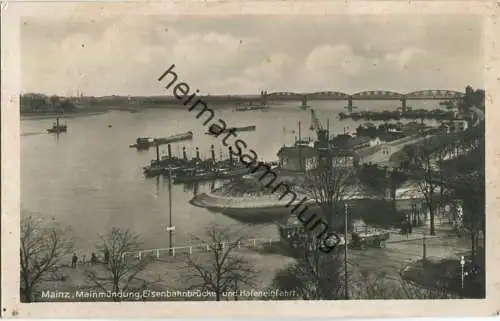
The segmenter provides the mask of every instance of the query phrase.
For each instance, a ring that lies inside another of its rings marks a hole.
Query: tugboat
[[[47,129],[47,132],[52,133],[56,133],[67,132],[67,125],[65,124],[60,124],[59,119],[59,117],[57,117],[55,122],[52,127],[52,128]]]
[[[148,149],[152,146],[153,142],[153,139],[148,137],[140,137],[136,139],[136,143],[132,145],[130,145],[130,147],[134,147],[141,150]]]
[[[304,110],[311,107],[311,106],[307,104],[307,98],[305,95],[302,100],[302,104],[299,108]]]

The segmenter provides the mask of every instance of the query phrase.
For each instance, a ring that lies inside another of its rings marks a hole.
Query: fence
[[[228,246],[232,246],[236,249],[242,249],[246,248],[253,249],[260,247],[266,248],[267,247],[271,247],[273,244],[281,242],[279,239],[257,239],[252,239],[237,241],[227,241],[216,244],[216,243],[209,244],[205,243],[200,244],[183,246],[164,248],[157,248],[123,253],[122,260],[126,259],[127,257],[132,256],[139,260],[141,260],[146,257],[152,257],[158,259],[165,254],[172,257],[179,256],[189,256],[195,253],[205,253],[211,251],[216,246],[222,249]]]
[[[122,260],[131,257],[140,260],[147,258],[159,259],[163,256],[176,257],[190,256],[195,253],[206,253],[211,251],[216,245],[222,250],[227,247],[231,246],[237,249],[245,249],[270,248],[282,241],[279,239],[275,239],[256,238],[237,241],[228,241],[210,244],[206,243],[164,248],[157,248],[133,251],[123,253]],[[411,237],[403,235],[399,232],[390,230],[386,230],[387,233],[388,231],[391,238],[384,243],[395,243],[421,240],[425,245],[426,239],[431,239],[436,237],[426,235],[421,233],[413,233]],[[371,233],[379,231],[379,229],[367,227],[358,227],[352,232]],[[344,242],[344,235],[340,235],[339,245],[343,246]],[[349,233],[347,243],[350,244],[351,240],[351,236]]]

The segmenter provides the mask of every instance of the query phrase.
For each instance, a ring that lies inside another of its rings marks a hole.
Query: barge
[[[188,132],[175,135],[168,137],[153,138],[149,137],[141,137],[137,138],[135,144],[128,145],[131,148],[144,149],[148,149],[155,146],[160,145],[189,140],[192,140],[193,136],[193,131],[188,131]]]
[[[236,132],[251,131],[255,131],[257,126],[253,125],[240,127],[233,127],[227,128],[221,131],[221,129],[218,125],[214,124],[213,124],[205,134],[208,135],[218,135],[223,133]]]
[[[210,168],[196,167],[178,171],[175,176],[174,180],[174,184],[182,184],[200,182],[214,180],[219,180],[235,178],[241,176],[245,175],[250,173],[250,169],[246,167],[230,165],[231,166],[221,166],[218,164],[214,164],[214,166]]]
[[[251,105],[249,106],[239,106],[235,108],[235,111],[247,111],[260,110],[264,110],[269,109],[269,105]]]

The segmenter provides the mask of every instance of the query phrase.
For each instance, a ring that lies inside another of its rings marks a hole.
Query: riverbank
[[[33,120],[52,119],[58,117],[62,119],[63,118],[71,118],[87,116],[102,115],[108,113],[108,109],[100,111],[92,110],[87,110],[75,112],[67,112],[63,114],[55,113],[35,113],[21,114],[20,117],[21,120]]]
[[[443,121],[450,121],[456,118],[456,111],[449,111],[441,109],[425,110],[427,109],[419,109],[417,110],[408,110],[403,112],[400,110],[391,110],[393,111],[386,110],[379,112],[374,111],[354,112],[348,113],[340,112],[338,115],[340,120],[351,119],[356,121],[358,120],[381,121],[398,120],[402,119],[413,120],[425,119]]]

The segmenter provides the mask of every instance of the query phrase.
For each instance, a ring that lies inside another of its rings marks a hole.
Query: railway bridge
[[[261,92],[261,97],[263,94],[266,101],[303,101],[307,102],[309,100],[342,100],[347,101],[346,109],[350,112],[356,108],[353,104],[354,101],[363,100],[397,100],[401,101],[401,105],[400,109],[404,112],[408,111],[407,104],[407,100],[457,100],[463,98],[465,94],[462,92],[451,90],[427,89],[406,93],[402,93],[391,91],[377,90],[357,92],[352,94],[335,91],[325,91],[309,93],[279,92],[275,92],[269,93],[265,92]]]

